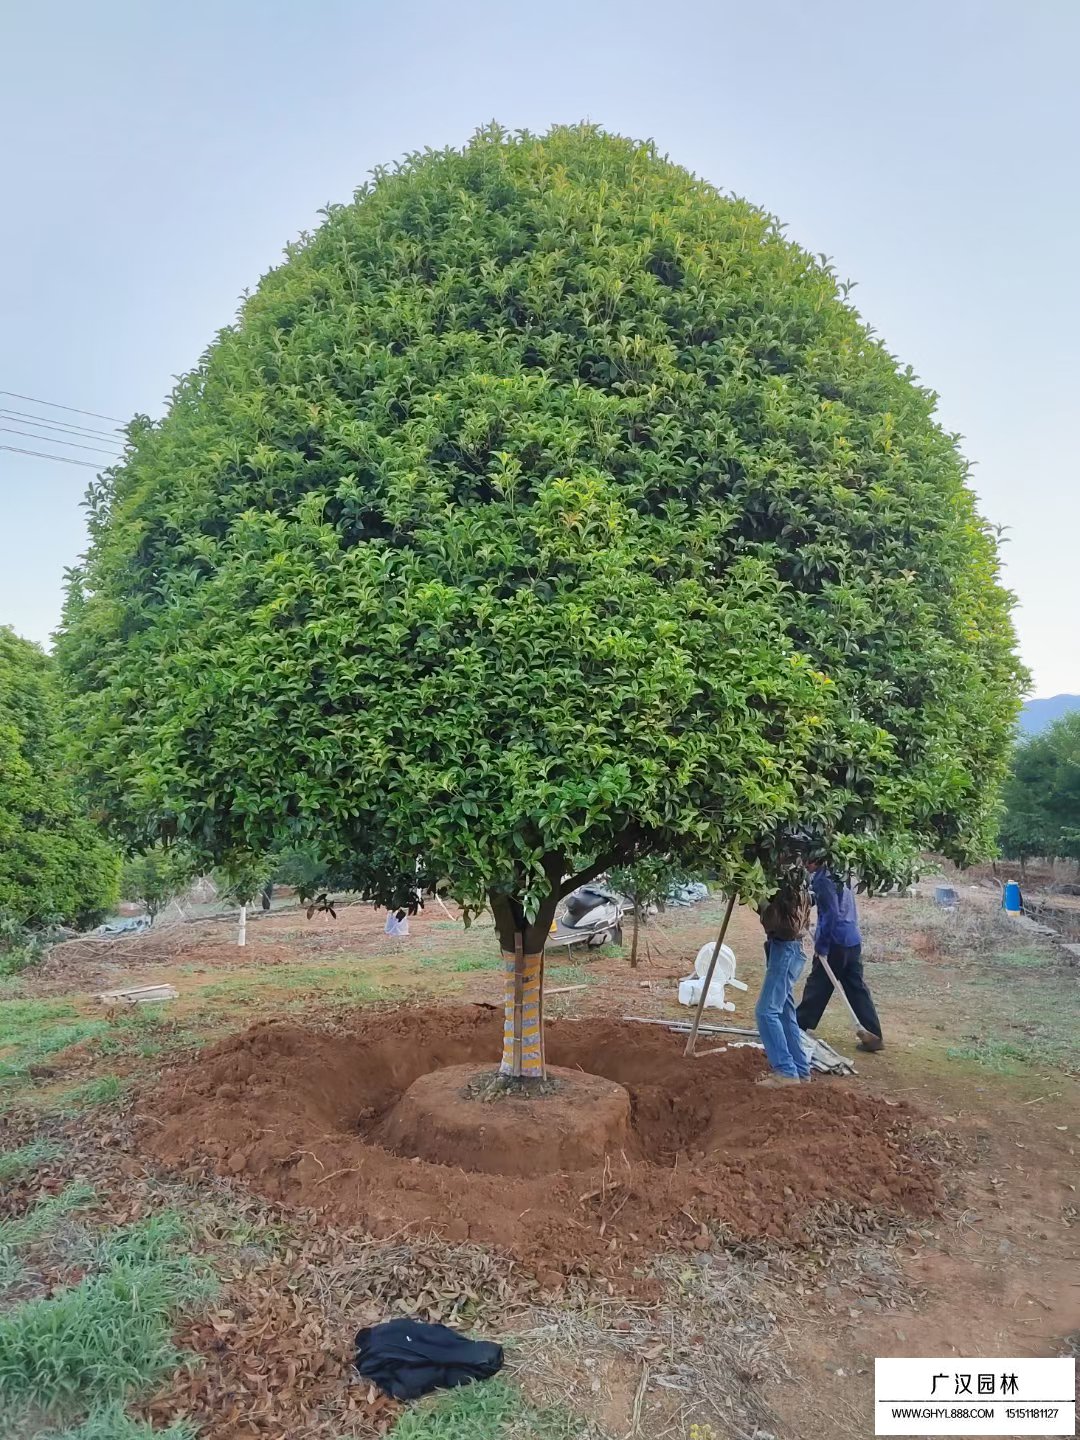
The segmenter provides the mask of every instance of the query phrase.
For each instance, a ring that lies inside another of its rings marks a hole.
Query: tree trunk
[[[1026,880],[1026,858],[1022,853],[1019,858],[1019,873],[1022,881]]]
[[[544,950],[559,898],[554,890],[542,904],[535,920],[529,925],[518,902],[505,895],[491,894],[490,899],[502,955],[504,976],[504,1032],[500,1074],[514,1079],[535,1082],[542,1081],[546,1075],[543,1017],[543,988]]]
[[[636,970],[638,963],[638,945],[639,941],[640,903],[635,899],[630,957],[630,967]]]

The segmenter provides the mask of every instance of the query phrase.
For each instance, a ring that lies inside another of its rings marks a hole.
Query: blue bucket
[[[1019,885],[1015,882],[1007,882],[1004,887],[1003,898],[1003,909],[1010,914],[1022,914],[1022,900]]]

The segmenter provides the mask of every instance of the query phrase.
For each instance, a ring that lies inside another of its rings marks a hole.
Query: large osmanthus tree
[[[375,179],[288,252],[175,391],[163,420],[133,424],[126,460],[90,492],[91,550],[73,580],[60,648],[89,780],[129,842],[176,835],[211,859],[302,844],[372,898],[393,904],[419,882],[440,885],[468,908],[490,903],[507,960],[510,1031],[504,1069],[537,1073],[542,951],[558,898],[583,878],[652,853],[715,870],[748,893],[761,884],[782,828],[800,821],[871,879],[897,873],[923,845],[963,860],[987,848],[1019,685],[1007,596],[998,584],[995,540],[976,512],[955,441],[934,422],[934,397],[900,368],[849,307],[831,269],[792,244],[770,216],[699,181],[643,145],[581,126],[536,137],[485,130],[462,152],[423,153]]]

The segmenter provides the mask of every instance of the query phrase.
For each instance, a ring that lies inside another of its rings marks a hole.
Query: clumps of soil
[[[496,1245],[537,1269],[566,1273],[578,1267],[614,1269],[678,1247],[708,1249],[715,1234],[734,1240],[810,1243],[814,1209],[836,1203],[866,1212],[927,1214],[941,1199],[940,1182],[913,1142],[916,1121],[911,1109],[866,1095],[855,1082],[816,1078],[809,1086],[762,1089],[753,1083],[766,1069],[761,1053],[746,1048],[687,1060],[679,1036],[610,1019],[558,1020],[546,1026],[548,1060],[563,1084],[537,1104],[516,1096],[488,1106],[467,1095],[469,1079],[501,1052],[502,1015],[488,1006],[465,1006],[357,1014],[332,1034],[286,1022],[261,1023],[174,1069],[146,1103],[141,1144],[169,1166],[197,1173],[206,1167],[241,1178],[272,1200],[320,1209],[340,1222],[362,1226],[378,1238],[439,1234],[445,1240]],[[596,1081],[612,1108],[592,1129],[570,1108],[575,1087]],[[423,1139],[394,1122],[409,1108],[407,1093],[422,1076]],[[563,1163],[555,1110],[570,1118],[573,1141]],[[437,1116],[454,1116],[453,1135],[444,1145]],[[590,1137],[585,1158],[574,1150],[583,1132]]]

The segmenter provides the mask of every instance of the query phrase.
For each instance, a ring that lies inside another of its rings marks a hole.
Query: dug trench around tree
[[[212,1168],[286,1204],[316,1207],[338,1221],[365,1226],[375,1237],[428,1234],[498,1246],[540,1273],[568,1273],[582,1264],[630,1274],[650,1256],[677,1248],[708,1249],[715,1238],[809,1243],[815,1207],[836,1201],[865,1212],[927,1214],[941,1199],[940,1180],[918,1146],[919,1116],[908,1107],[866,1095],[856,1082],[821,1078],[806,1086],[772,1090],[756,1087],[765,1060],[750,1048],[686,1060],[679,1036],[610,1019],[558,1020],[544,1026],[554,1084],[541,1095],[492,1095],[480,1084],[499,1064],[503,1015],[492,1006],[416,1007],[347,1017],[332,1033],[286,1021],[257,1024],[175,1067],[143,1101],[142,1143],[149,1154],[181,1172]]]

